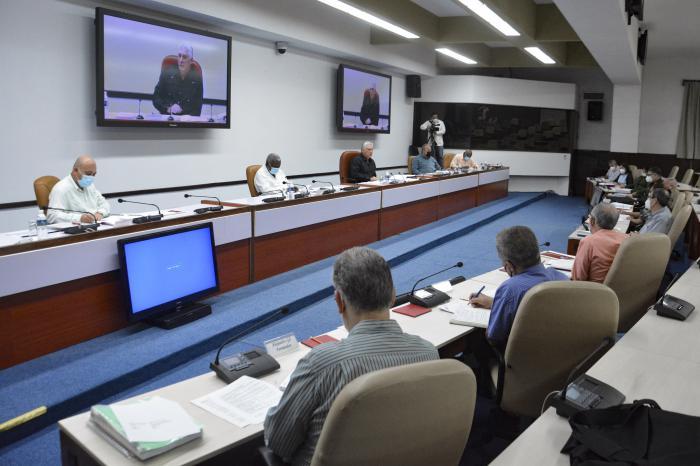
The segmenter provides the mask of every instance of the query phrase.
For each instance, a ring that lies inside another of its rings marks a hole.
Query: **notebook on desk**
[[[487,328],[490,314],[490,310],[471,306],[468,302],[461,300],[455,300],[438,307],[442,310],[453,314],[449,322],[452,324],[461,325],[480,328]]]

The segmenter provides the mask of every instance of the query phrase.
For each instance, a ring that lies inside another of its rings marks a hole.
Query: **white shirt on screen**
[[[89,212],[94,214],[99,212],[103,217],[107,217],[110,213],[110,205],[95,187],[94,184],[86,188],[81,188],[76,184],[70,174],[58,182],[53,188],[50,193],[49,200],[49,207],[53,207],[72,210]],[[70,222],[79,222],[82,214],[65,212],[53,210],[47,210],[47,219],[49,223]]]
[[[254,185],[259,194],[275,190],[280,190],[285,191],[286,187],[284,183],[287,179],[285,174],[281,168],[278,171],[274,176],[268,170],[265,165],[262,165],[256,173],[254,180]]]

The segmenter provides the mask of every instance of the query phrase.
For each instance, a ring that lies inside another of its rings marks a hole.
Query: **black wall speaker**
[[[587,118],[590,121],[601,121],[603,118],[603,101],[588,101]]]
[[[419,98],[421,97],[421,77],[418,75],[406,75],[406,97]]]

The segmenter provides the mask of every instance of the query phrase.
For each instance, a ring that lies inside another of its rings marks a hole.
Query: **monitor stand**
[[[172,329],[186,324],[206,316],[212,313],[210,305],[199,303],[187,303],[177,307],[174,311],[144,320],[149,324],[155,326],[165,329]]]

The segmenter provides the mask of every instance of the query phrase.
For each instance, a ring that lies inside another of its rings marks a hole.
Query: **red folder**
[[[431,309],[420,306],[410,303],[409,304],[403,305],[392,309],[394,312],[412,317],[417,317],[424,314],[431,312]]]
[[[320,336],[312,337],[301,342],[301,343],[311,348],[319,345],[323,343],[338,341],[337,339],[331,336],[327,335],[318,335]]]

